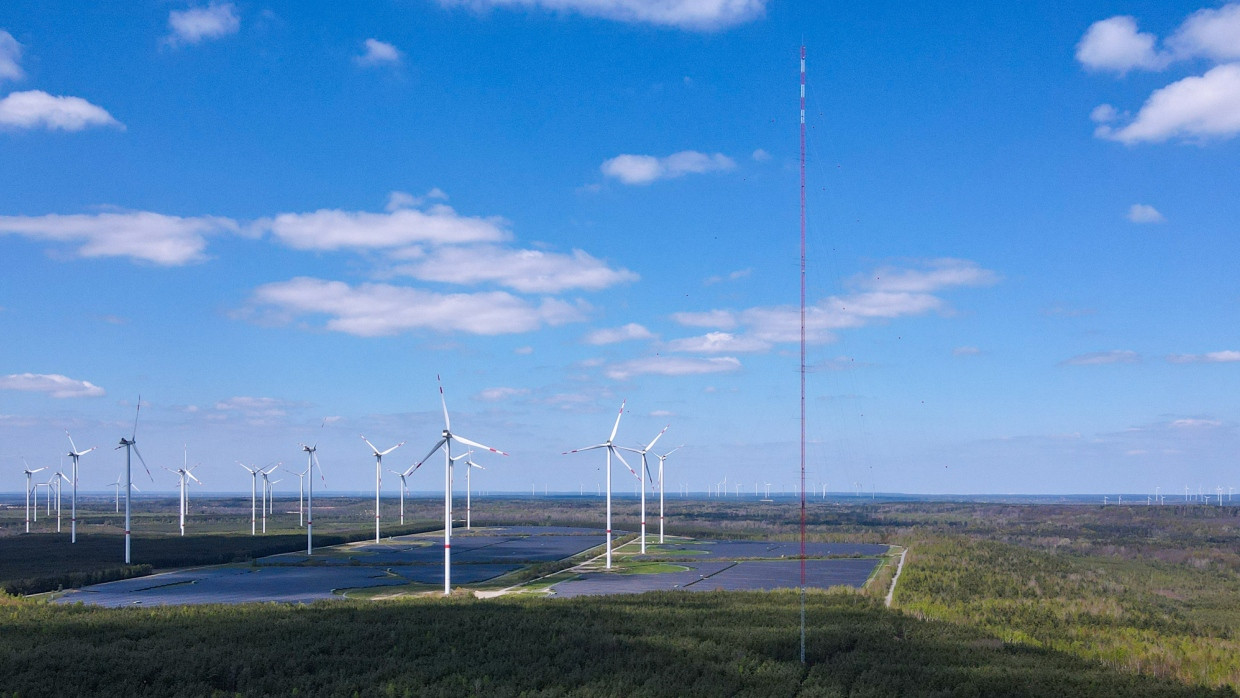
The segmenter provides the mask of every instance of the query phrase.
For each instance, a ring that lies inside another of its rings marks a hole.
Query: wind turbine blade
[[[200,484],[202,484],[202,482],[195,476],[190,472],[186,471],[187,476]]]
[[[400,472],[389,469],[387,471],[402,478],[402,474]]]
[[[171,469],[161,465],[161,468],[166,470],[171,473],[176,473],[180,471],[175,471]]]
[[[136,430],[138,422],[138,418],[140,413],[141,399],[139,394],[137,406],[135,412],[135,417],[133,430],[131,436],[131,441],[136,440]]]
[[[135,454],[137,455],[145,470],[152,482],[154,482],[153,476],[152,476],[150,471],[135,443],[131,443]]]
[[[665,458],[678,450],[680,450],[685,445],[681,444],[683,445],[678,446],[670,451],[663,455],[663,458]]]
[[[253,475],[256,471],[238,461],[238,465]]]
[[[441,438],[436,444],[421,460],[417,462],[409,469],[405,473],[406,476],[414,472],[433,455],[445,444],[446,440],[445,438]]]
[[[325,486],[325,475],[322,470],[321,465],[317,458],[317,454],[315,451],[311,451],[311,456],[314,463],[320,473],[321,480]],[[312,478],[312,472],[311,475]]]
[[[590,446],[563,452],[562,451],[562,455],[564,455],[586,451],[606,447],[608,444],[598,444]]]
[[[382,455],[376,447],[372,443],[368,441],[364,435],[359,435],[364,442],[371,448],[375,455]]]
[[[47,469],[46,465],[45,467],[41,467],[33,470],[27,471],[31,473],[36,473]]]
[[[446,405],[446,400],[441,379],[439,374],[436,376],[445,420],[445,429],[450,432],[450,421]]]
[[[275,463],[277,464],[272,465],[270,469],[263,471],[264,476],[265,476],[273,472],[283,464],[280,462]]]
[[[140,488],[135,484],[134,485],[131,481],[130,486],[131,488],[139,492],[141,492]]]
[[[670,425],[665,426],[643,450],[643,452],[649,451],[653,446],[659,439],[667,430],[671,426]]]
[[[401,446],[406,442],[402,441],[396,445],[386,450],[381,452],[377,452],[377,455],[382,456],[387,455]]]
[[[71,448],[72,452],[76,454],[78,450],[71,436],[67,430],[65,430],[66,435],[71,443]]]
[[[453,438],[458,441],[467,445],[488,450],[488,451],[499,454],[499,455],[508,456],[509,454],[494,448],[475,442],[454,434]]]
[[[611,450],[614,454],[628,469],[633,476],[640,480],[640,476],[627,462],[615,447],[611,447]]]
[[[626,400],[622,400],[622,404],[620,409],[614,426],[610,436],[607,443],[614,441],[622,415],[623,415],[626,402]]]

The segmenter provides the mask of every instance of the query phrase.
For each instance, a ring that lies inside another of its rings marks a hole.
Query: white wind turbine
[[[78,472],[79,458],[84,455],[96,449],[98,447],[92,447],[82,451],[78,450],[67,430],[66,434],[71,444],[71,451],[67,454],[72,460],[72,474],[71,531],[71,543],[76,543],[76,498],[78,479]],[[119,510],[119,497],[117,497],[117,504]]]
[[[394,446],[383,451],[381,451],[368,441],[364,435],[361,435],[362,440],[370,447],[376,459],[375,482],[375,542],[380,543],[380,497],[382,457],[402,446],[405,442],[403,441]],[[403,513],[402,515],[402,525],[403,523]]]
[[[641,517],[640,550],[641,554],[646,554],[646,510],[645,503],[646,487],[641,473],[634,473],[641,488]],[[650,474],[646,458],[648,452],[671,425],[667,425],[644,448],[636,449],[625,447],[619,447],[625,450],[639,454],[641,458],[642,468],[646,478],[651,480],[653,485],[653,479]]]
[[[187,466],[187,448],[183,457],[183,464],[182,468],[175,470],[162,466],[165,470],[178,475],[180,495],[179,498],[179,524],[181,537],[185,535],[185,521],[188,501],[187,490],[187,477],[202,485],[201,481],[195,476],[192,475],[192,468]]]
[[[116,512],[119,513],[119,492],[122,484],[119,474],[117,480],[109,485],[115,487],[116,508]],[[136,485],[132,485],[133,489],[140,492],[140,489]]]
[[[406,478],[410,471],[403,473],[389,469],[389,471],[400,479],[400,523],[403,527],[405,516],[404,518],[405,507],[404,505],[405,495],[408,489],[407,487]]]
[[[307,453],[308,462],[307,475],[307,500],[306,517],[307,539],[307,555],[312,555],[313,548],[312,529],[313,511],[312,507],[313,497],[313,469],[316,464],[324,483],[325,483],[325,478],[317,459],[317,443],[310,446],[301,443],[302,450]]]
[[[455,460],[463,457],[465,460],[467,477],[466,478],[467,487],[466,488],[467,497],[466,516],[466,530],[471,529],[471,473],[473,468],[484,470],[486,469],[472,460],[473,449],[469,449],[463,456],[458,456]]]
[[[131,496],[133,488],[131,470],[131,453],[137,455],[152,482],[154,482],[153,477],[150,472],[136,445],[136,429],[140,412],[141,400],[139,396],[135,414],[135,420],[133,430],[129,439],[121,438],[118,446],[113,450],[118,450],[122,447],[126,449],[126,464],[125,477],[126,499],[124,530],[125,542],[124,558],[125,564],[130,564],[131,558],[130,552],[131,548]]]
[[[270,498],[271,496],[273,483],[269,480],[269,475],[279,467],[282,463],[277,463],[266,470],[260,470],[259,473],[263,479],[262,523],[262,532],[266,534],[266,526],[268,513],[272,510]]]
[[[52,482],[54,482],[56,487],[56,501],[57,523],[57,533],[61,532],[61,504],[62,482],[72,482],[59,470],[53,477]]]
[[[440,381],[439,389],[445,421],[445,425],[440,439],[427,455],[412,467],[406,474],[410,474],[416,470],[442,447],[445,451],[445,513],[444,550],[444,595],[450,594],[450,546],[452,523],[451,515],[452,501],[452,464],[451,447],[453,441],[489,451],[505,456],[510,455],[494,448],[467,439],[451,432],[449,415],[446,406],[446,398]]]
[[[30,533],[31,513],[31,496],[34,491],[32,481],[33,474],[46,469],[47,466],[31,470],[23,457],[23,462],[25,465],[24,473],[27,479],[26,494],[26,533]],[[35,520],[37,521],[37,493],[35,494],[34,511]]]
[[[683,444],[662,455],[655,454],[659,461],[659,470],[658,483],[660,497],[659,506],[659,543],[663,545],[664,539],[664,462],[668,456],[683,447]]]
[[[257,530],[256,526],[257,520],[257,476],[260,470],[257,468],[251,468],[238,461],[238,464],[252,475],[252,486],[251,531],[252,536],[257,534]]]
[[[613,455],[632,471],[613,443],[626,404],[623,400],[609,439],[602,443],[565,452],[563,454],[577,453],[602,448],[606,450],[606,569],[610,569],[612,560],[612,528],[611,521],[612,517],[611,494],[611,460]]]
[[[304,491],[304,479],[309,471],[305,472],[298,472],[285,468],[285,471],[296,475],[299,479],[299,527],[304,527],[304,515],[303,511]]]

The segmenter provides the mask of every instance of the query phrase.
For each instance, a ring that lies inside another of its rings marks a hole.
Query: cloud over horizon
[[[572,13],[624,22],[641,23],[697,31],[715,31],[753,20],[763,15],[768,0],[438,0],[445,7],[463,6],[478,12],[498,8],[530,8],[562,13]]]
[[[5,126],[24,129],[45,128],[49,130],[80,131],[92,126],[125,129],[123,125],[104,109],[81,98],[69,96],[54,96],[39,90],[10,93],[0,101],[0,128]]]
[[[648,155],[623,154],[605,161],[600,167],[600,171],[606,176],[611,177],[629,185],[646,185],[661,179],[673,179],[689,174],[698,174],[731,170],[735,168],[735,161],[719,152],[712,155],[693,151],[681,151],[662,158]]]
[[[104,389],[87,381],[73,379],[59,374],[43,374],[24,373],[0,376],[0,390],[11,390],[44,393],[53,398],[99,397],[105,395]]]

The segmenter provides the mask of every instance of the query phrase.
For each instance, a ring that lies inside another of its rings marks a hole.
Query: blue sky
[[[797,476],[797,54],[808,45],[809,479],[811,487],[928,493],[1178,492],[1235,485],[1240,370],[1237,169],[1240,145],[1240,4],[1085,2],[1067,8],[964,3],[922,9],[765,0],[408,0],[354,4],[251,2],[109,4],[12,0],[0,7],[0,426],[0,490],[21,491],[22,463],[57,466],[69,428],[78,444],[102,447],[83,459],[82,487],[102,490],[124,465],[115,445],[143,395],[139,444],[150,465],[179,465],[184,447],[209,491],[244,491],[250,477],[234,463],[302,462],[298,441],[317,441],[330,490],[373,488],[373,461],[359,433],[382,447],[408,441],[384,462],[399,470],[422,458],[442,429],[435,375],[442,374],[455,431],[513,454],[482,459],[481,489],[591,491],[603,480],[601,454],[559,455],[605,439],[621,401],[628,400],[617,442],[637,446],[671,424],[655,451],[686,445],[668,460],[668,492],[727,482],[790,489]],[[410,478],[415,491],[443,488],[438,466]],[[632,492],[636,481],[618,468],[617,490]]]

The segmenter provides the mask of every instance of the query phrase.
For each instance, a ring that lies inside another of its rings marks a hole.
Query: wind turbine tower
[[[126,491],[124,529],[124,564],[131,564],[131,505],[132,483],[131,454],[136,454],[152,482],[154,481],[148,467],[136,446],[136,429],[140,412],[141,400],[139,396],[135,414],[135,418],[133,430],[129,439],[122,437],[116,449],[125,448],[126,454],[125,487]]]
[[[71,472],[72,476],[71,525],[71,543],[76,543],[76,499],[78,479],[78,469],[80,457],[96,449],[94,446],[83,451],[78,450],[67,430],[66,434],[71,444],[71,451],[67,454],[72,460],[72,468]]]
[[[46,469],[47,466],[31,470],[28,464],[23,460],[26,466],[24,470],[27,479],[26,494],[26,516],[25,527],[26,533],[30,533],[31,513],[31,497],[33,490],[32,478],[33,474]],[[34,511],[35,519],[37,522],[37,494],[35,494]]]
[[[405,442],[403,441],[392,447],[386,450],[382,451],[378,449],[361,434],[362,440],[370,447],[376,459],[375,472],[375,542],[380,543],[380,493],[381,481],[382,457],[402,446]]]
[[[622,416],[624,412],[625,402],[623,400],[609,439],[603,443],[569,451],[563,453],[564,455],[602,448],[606,450],[606,560],[605,565],[607,570],[612,568],[612,533],[611,460],[613,455],[632,470],[617,449],[613,442]]]

